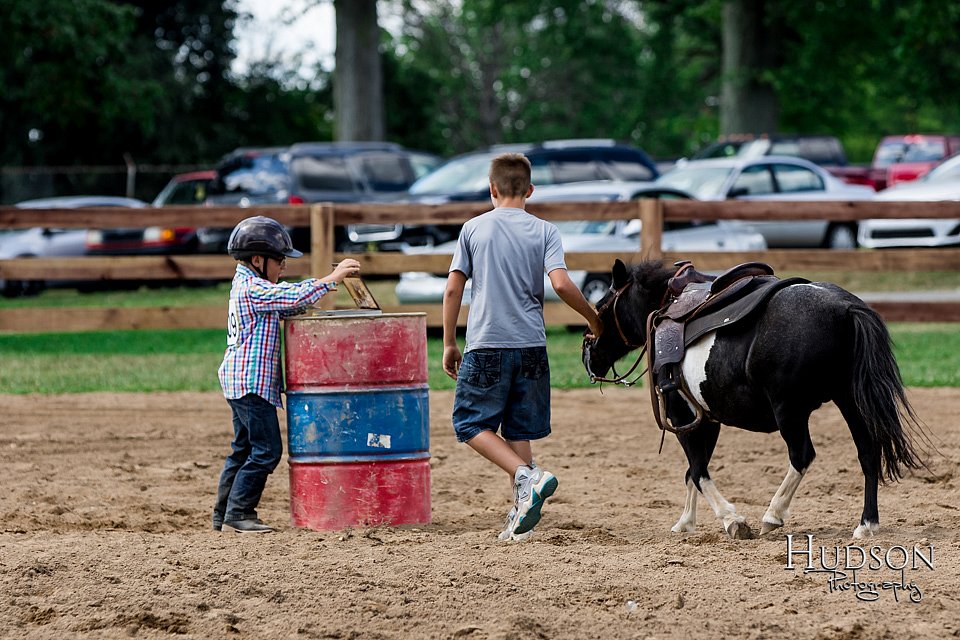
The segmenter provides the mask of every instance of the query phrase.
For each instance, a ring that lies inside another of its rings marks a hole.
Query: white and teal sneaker
[[[554,475],[537,467],[532,468],[524,466],[519,467],[515,475],[515,489],[517,500],[516,512],[512,533],[514,537],[530,532],[540,520],[542,507],[545,500],[554,494],[558,485],[558,481]]]

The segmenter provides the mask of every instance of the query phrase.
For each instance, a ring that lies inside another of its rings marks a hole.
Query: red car
[[[853,165],[833,167],[829,169],[831,173],[849,183],[868,185],[879,191],[895,184],[914,180],[923,175],[943,160],[960,152],[960,136],[946,135],[906,134],[908,135],[893,135],[882,138],[875,151],[872,162],[869,166]]]
[[[102,255],[183,254],[196,252],[198,247],[197,230],[191,227],[164,227],[154,226],[143,229],[115,229],[91,230],[87,233],[86,248],[88,253]],[[153,201],[153,206],[188,205],[201,205],[206,198],[209,186],[216,174],[212,170],[175,175]]]
[[[925,174],[944,159],[960,152],[960,136],[934,135],[907,135],[903,136],[887,136],[882,140],[875,153],[874,167],[887,169],[887,187],[902,182],[912,181]]]

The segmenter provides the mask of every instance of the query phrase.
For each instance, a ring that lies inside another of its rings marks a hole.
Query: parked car
[[[697,224],[693,223],[672,223],[664,230],[662,246],[664,251],[674,252],[729,251],[763,251],[767,247],[761,234],[740,229],[726,223]],[[600,220],[562,221],[557,223],[565,252],[619,252],[627,256],[639,251],[640,220]],[[553,185],[536,188],[529,202],[595,202],[633,200],[643,197],[681,199],[690,199],[689,194],[679,190],[654,186],[648,182],[614,181],[597,181],[562,185]],[[425,303],[441,301],[446,278],[426,273],[403,273],[396,288],[397,300],[402,303]],[[609,273],[590,273],[580,270],[570,271],[570,276],[591,303],[597,303],[611,286]],[[410,249],[408,252],[453,253],[457,241],[452,241],[430,249]],[[545,299],[558,300],[548,278],[545,273]],[[469,302],[469,280],[464,295],[464,304]]]
[[[731,158],[732,157],[748,159],[772,155],[799,157],[822,166],[846,166],[847,160],[841,140],[833,136],[820,135],[779,134],[755,136],[746,134],[723,137],[693,155],[691,159]]]
[[[72,257],[85,255],[86,249],[86,239],[87,233],[86,229],[66,228],[34,227],[23,229],[10,229],[0,231],[0,259],[8,259],[34,257]],[[143,201],[128,198],[104,196],[73,196],[40,199],[21,202],[14,206],[24,209],[44,209],[61,208],[68,209],[92,207],[126,207],[139,208],[147,206]],[[10,297],[38,294],[47,284],[78,284],[72,281],[63,281],[47,282],[40,280],[25,281],[0,279],[0,294]]]
[[[457,202],[485,201],[489,199],[489,170],[492,159],[499,154],[511,152],[522,153],[530,160],[532,167],[532,183],[537,186],[601,180],[652,181],[660,175],[655,163],[646,153],[635,147],[608,139],[569,139],[534,143],[498,145],[454,157],[411,186],[408,193],[410,201],[431,204]],[[461,225],[444,225],[425,229],[431,244],[437,244],[457,237]]]
[[[936,247],[960,244],[960,219],[869,219],[861,222],[858,239],[861,246],[872,248],[895,247]],[[960,155],[956,155],[940,164],[918,180],[896,185],[876,194],[873,200],[898,202],[923,201],[960,201]]]
[[[874,164],[876,166],[888,166],[886,188],[897,184],[914,180],[927,173],[945,158],[960,152],[960,136],[926,135],[909,135],[907,136],[889,136],[883,139],[877,149]]]
[[[342,143],[310,142],[295,144],[289,147],[259,148],[240,148],[226,155],[219,163],[206,201],[207,205],[301,204],[315,202],[393,202],[418,179],[440,163],[440,158],[424,152],[407,149],[397,144],[374,142],[348,142]],[[385,230],[378,225],[337,228],[335,242],[339,250],[362,249],[367,242],[394,240],[394,224]],[[203,250],[224,252],[230,230],[201,231]],[[309,229],[299,228],[292,231],[294,245],[300,250],[308,250],[310,242]]]
[[[86,241],[87,253],[95,255],[163,255],[196,253],[200,243],[196,227],[172,227],[150,226],[152,227],[120,228],[87,231]],[[215,174],[212,170],[175,175],[155,198],[152,207],[170,206],[199,205],[203,203]]]
[[[946,135],[908,134],[883,137],[875,150],[871,164],[867,166],[850,166],[831,169],[832,173],[847,182],[872,186],[876,191],[881,191],[894,184],[914,180],[927,172],[944,159],[960,152],[960,136]]]
[[[723,200],[728,199],[798,201],[823,200],[861,200],[873,198],[874,192],[869,187],[844,183],[823,168],[803,159],[783,156],[764,156],[751,159],[740,158],[692,160],[659,178],[655,183],[659,186],[678,188],[701,200]],[[823,247],[839,249],[856,247],[857,232],[855,223],[808,220],[802,221],[778,220],[767,221],[733,222],[761,233],[770,247]]]
[[[216,172],[212,170],[205,170],[175,175],[159,193],[152,202],[152,206],[156,207],[167,206],[201,205],[205,202],[212,182],[216,176]]]

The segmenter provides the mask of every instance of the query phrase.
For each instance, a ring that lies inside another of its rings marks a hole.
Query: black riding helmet
[[[280,260],[286,257],[295,258],[302,256],[302,252],[293,248],[292,241],[285,227],[271,218],[264,216],[254,216],[241,221],[233,230],[228,241],[227,252],[237,260],[248,260],[257,255],[269,257]]]

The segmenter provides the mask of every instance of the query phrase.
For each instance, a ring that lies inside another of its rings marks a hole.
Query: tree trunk
[[[720,128],[723,135],[742,133],[774,133],[777,129],[779,111],[777,97],[769,83],[762,78],[764,73],[776,66],[776,35],[772,26],[767,24],[766,11],[767,0],[726,0],[723,9],[723,74],[720,113]]]
[[[379,141],[384,139],[385,129],[382,70],[379,49],[379,31],[376,0],[334,0],[336,19],[336,41],[334,86],[335,128],[335,139],[342,141]]]

